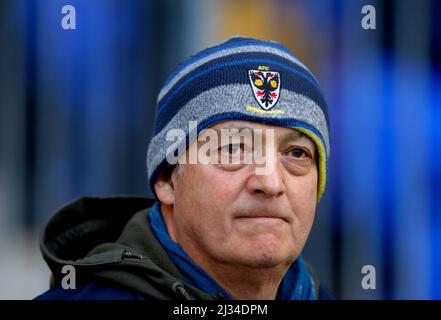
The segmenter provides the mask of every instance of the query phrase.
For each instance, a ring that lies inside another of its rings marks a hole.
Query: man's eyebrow
[[[293,140],[297,141],[298,140],[305,140],[310,141],[313,145],[314,143],[310,137],[304,133],[297,130],[292,130],[292,131],[284,135],[282,138],[283,141]]]

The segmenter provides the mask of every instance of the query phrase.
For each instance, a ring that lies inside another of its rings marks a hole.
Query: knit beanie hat
[[[188,146],[202,130],[222,121],[231,120],[242,120],[293,128],[307,135],[316,145],[318,153],[318,201],[324,193],[326,183],[327,161],[330,152],[329,125],[326,102],[316,79],[303,63],[281,44],[274,42],[236,36],[198,53],[185,62],[167,78],[157,98],[157,105],[153,135],[147,151],[147,163],[148,177],[151,190],[155,194],[154,185],[159,175],[170,165],[167,160],[167,151],[174,142],[166,139],[167,133],[172,129],[182,129],[186,136],[180,143]],[[189,127],[190,121],[197,121],[196,134],[191,134]],[[174,151],[174,156],[178,156],[177,151],[183,148],[179,148]]]

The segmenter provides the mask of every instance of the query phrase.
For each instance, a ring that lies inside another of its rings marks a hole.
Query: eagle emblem
[[[277,72],[271,71],[253,70],[249,70],[248,73],[251,84],[253,91],[254,96],[259,104],[264,110],[268,110],[275,106],[275,105],[279,99],[280,89],[280,74]]]

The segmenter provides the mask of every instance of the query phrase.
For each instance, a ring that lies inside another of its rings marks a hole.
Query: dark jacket
[[[51,289],[36,299],[122,299],[200,299],[204,300],[221,299],[220,295],[210,295],[186,283],[179,271],[155,237],[147,220],[148,211],[154,200],[143,198],[128,197],[98,198],[85,197],[71,203],[57,212],[45,228],[40,244],[43,256],[52,272]],[[62,289],[61,282],[64,276],[61,268],[66,265],[75,267],[76,289]],[[319,298],[331,298],[323,289],[319,289]]]

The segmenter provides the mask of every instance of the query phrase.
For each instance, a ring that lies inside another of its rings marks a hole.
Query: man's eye
[[[296,158],[299,158],[310,157],[309,153],[305,150],[301,148],[293,148],[295,149],[291,149],[289,152],[290,155]]]
[[[229,144],[221,147],[221,151],[224,153],[232,155],[236,154],[240,152],[243,152],[244,146],[243,148],[243,144]]]

